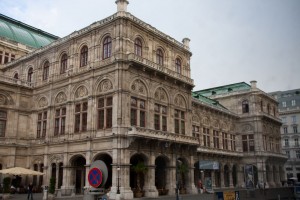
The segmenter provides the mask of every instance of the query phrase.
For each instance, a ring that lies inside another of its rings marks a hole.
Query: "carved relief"
[[[208,117],[204,117],[203,120],[203,122],[202,123],[207,126],[209,126],[209,121]]]
[[[106,79],[102,81],[101,82],[98,87],[98,90],[97,91],[101,93],[104,92],[106,92],[113,89],[113,85],[111,81],[108,79]]]
[[[168,102],[167,95],[167,94],[164,89],[160,87],[161,88],[158,88],[155,92],[154,97],[155,99],[160,101],[165,102],[167,103]]]
[[[174,100],[174,104],[180,107],[186,108],[184,107],[186,107],[185,102],[185,101],[182,95],[177,95]]]
[[[39,101],[38,105],[39,105],[40,108],[48,106],[48,102],[46,98],[44,97],[42,97]]]
[[[63,162],[63,155],[51,155],[49,159],[50,161],[50,163],[54,163]]]
[[[218,120],[214,119],[216,120],[213,120],[213,124],[212,124],[215,128],[219,128],[219,124]]]
[[[7,98],[3,95],[0,94],[0,105],[6,105],[7,103]]]
[[[199,117],[197,115],[193,115],[192,120],[194,122],[200,122]]]
[[[84,86],[80,86],[75,93],[75,97],[78,98],[84,97],[88,95],[88,92],[86,87]]]
[[[146,87],[142,81],[138,79],[139,80],[136,80],[132,83],[131,88],[131,89],[134,93],[138,93],[138,94],[146,96]]]
[[[246,124],[242,126],[242,132],[248,132],[253,131],[253,127],[251,125],[247,124]]]
[[[65,93],[64,92],[60,92],[57,96],[55,100],[55,103],[62,103],[66,101],[67,101],[67,97]]]

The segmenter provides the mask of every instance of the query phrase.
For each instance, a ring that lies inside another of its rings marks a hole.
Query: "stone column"
[[[145,194],[146,197],[150,197],[153,198],[158,197],[158,192],[155,186],[155,157],[152,152],[149,160],[148,171],[145,177],[145,184],[144,188]]]
[[[55,185],[55,189],[58,189],[58,185],[59,175],[59,162],[57,162],[55,163],[56,167],[56,176],[55,174],[56,180]]]
[[[37,186],[41,186],[39,185],[40,181],[40,176],[37,176]],[[41,164],[40,163],[36,166],[38,166],[38,170],[40,173],[41,169]]]
[[[224,172],[224,165],[220,165],[222,166],[220,169],[220,187],[223,188],[225,187],[225,183]]]
[[[194,182],[194,171],[195,169],[193,164],[194,158],[193,156],[190,156],[189,164],[190,163],[188,174],[188,178],[190,178],[186,181],[188,181],[187,189],[187,193],[190,194],[197,194],[198,192]]]
[[[243,169],[241,165],[238,165],[237,168],[237,183],[238,187],[245,187],[244,177],[244,173]]]
[[[232,188],[234,187],[233,182],[233,172],[232,167],[234,166],[230,166],[229,169],[229,187]]]
[[[216,187],[215,180],[215,172],[213,169],[211,172],[212,186],[214,189]]]

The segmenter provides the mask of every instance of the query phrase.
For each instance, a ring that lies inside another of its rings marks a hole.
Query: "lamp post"
[[[179,200],[179,193],[178,195],[179,191],[178,185],[179,187],[178,180],[178,165],[177,150],[177,145],[175,142],[175,151],[176,165],[176,200]]]
[[[117,189],[117,194],[120,194],[120,190],[119,179],[120,179],[119,174],[120,170],[120,166],[117,167],[118,176]]]

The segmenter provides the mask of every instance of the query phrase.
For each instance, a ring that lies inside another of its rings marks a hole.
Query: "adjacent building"
[[[286,178],[293,178],[300,182],[300,148],[299,144],[300,136],[299,126],[300,122],[300,89],[296,89],[292,90],[284,91],[279,91],[270,93],[279,103],[279,114],[282,122],[281,133],[281,143],[283,152],[287,154],[288,160],[285,165]]]
[[[102,160],[108,166],[108,181],[104,187],[110,191],[110,198],[132,199],[138,187],[142,187],[144,196],[153,197],[164,194],[174,195],[176,186],[183,193],[197,193],[197,181],[201,179],[207,187],[220,188],[246,187],[251,189],[264,182],[270,187],[281,186],[281,182],[285,180],[283,166],[287,157],[281,153],[280,138],[280,120],[278,116],[276,100],[257,88],[255,81],[249,85],[245,82],[192,92],[194,85],[191,75],[189,39],[185,38],[179,42],[127,12],[127,0],[117,0],[118,12],[106,18],[25,55],[4,65],[0,71],[5,79],[0,78],[0,168],[7,168],[21,166],[44,172],[43,176],[33,177],[33,183],[38,188],[49,183],[50,177],[56,177],[57,194],[65,196],[83,192],[82,188],[89,188],[87,177],[91,163],[96,160]],[[132,167],[142,162],[148,169],[140,180]],[[20,185],[24,185],[28,180],[22,179]]]

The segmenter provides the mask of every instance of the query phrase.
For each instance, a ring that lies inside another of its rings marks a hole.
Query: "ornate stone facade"
[[[213,187],[242,187],[244,182],[244,165],[255,164],[260,171],[259,175],[266,173],[265,166],[271,158],[272,176],[263,180],[270,182],[270,186],[280,183],[279,170],[286,158],[279,151],[266,152],[260,151],[260,155],[242,151],[242,137],[245,132],[257,132],[257,137],[255,141],[259,142],[263,123],[274,131],[281,125],[276,117],[246,118],[239,113],[240,102],[236,102],[236,96],[228,97],[229,104],[224,100],[224,106],[214,105],[215,101],[206,98],[200,99],[192,96],[193,82],[190,76],[190,59],[189,42],[187,38],[180,43],[137,18],[126,11],[127,1],[118,0],[118,13],[56,41],[5,66],[1,71],[7,79],[0,79],[0,118],[2,125],[0,143],[0,163],[2,168],[21,166],[45,172],[44,177],[33,177],[35,186],[48,185],[50,177],[56,177],[56,187],[60,195],[70,195],[82,192],[82,187],[88,187],[87,175],[92,162],[101,159],[108,165],[109,179],[105,186],[110,191],[110,198],[132,199],[137,186],[137,177],[132,167],[142,161],[148,168],[141,181],[144,195],[148,197],[156,197],[164,193],[175,194],[177,178],[182,192],[197,193],[196,184],[199,179],[211,178]],[[200,160],[219,162],[219,169],[200,170]],[[176,165],[185,165],[187,169],[186,173],[176,175]],[[66,61],[62,59],[65,52],[68,56],[66,70],[62,70]],[[22,79],[16,80],[12,77],[17,70]],[[264,97],[275,105],[277,103],[263,93],[259,93]]]

